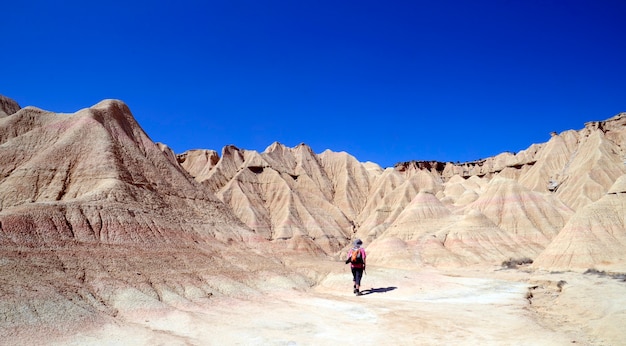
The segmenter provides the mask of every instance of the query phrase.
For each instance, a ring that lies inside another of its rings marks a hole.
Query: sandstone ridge
[[[267,243],[270,247],[315,254],[339,255],[354,237],[361,237],[374,248],[388,249],[376,257],[385,262],[393,262],[393,249],[381,245],[395,243],[385,239],[395,239],[407,245],[416,265],[493,265],[512,257],[536,258],[557,239],[566,251],[581,251],[557,236],[596,203],[621,197],[619,178],[626,174],[626,112],[603,121],[588,122],[583,129],[553,133],[547,143],[534,144],[519,153],[505,153],[479,161],[464,163],[412,161],[384,169],[373,163],[361,163],[347,153],[326,151],[317,155],[304,143],[290,149],[276,142],[260,153],[227,145],[220,154],[212,150],[196,150],[176,155],[165,145],[154,143],[134,119],[128,107],[119,100],[107,100],[72,114],[56,114],[32,107],[20,108],[15,101],[2,97],[4,116],[1,120],[0,243],[32,247],[76,242],[97,244],[162,243],[192,244],[219,241],[249,244]],[[572,261],[558,261],[559,269],[584,269],[600,265],[609,267],[620,264],[607,254],[620,252],[621,244],[599,239],[598,255]],[[612,219],[618,224],[605,226],[624,230],[622,218]],[[611,215],[620,204],[610,203],[604,213]],[[548,265],[543,259],[537,265]]]
[[[495,265],[511,258],[535,259],[547,248],[555,248],[555,238],[564,252],[559,262],[540,261],[535,265],[552,269],[583,270],[598,266],[622,270],[624,261],[612,254],[623,252],[624,246],[618,242],[611,242],[609,232],[594,241],[597,255],[577,258],[577,253],[586,250],[557,236],[570,220],[577,220],[593,204],[608,197],[619,200],[624,197],[614,185],[626,172],[626,113],[621,113],[607,120],[586,123],[583,129],[552,133],[548,142],[535,144],[518,153],[505,153],[478,161],[463,163],[414,161],[395,164],[393,168],[384,169],[372,163],[361,163],[347,153],[324,152],[315,155],[305,143],[290,149],[276,142],[260,153],[227,145],[220,156],[213,150],[187,152],[178,156],[179,163],[198,181],[209,187],[245,223],[269,241],[284,243],[293,248],[317,249],[328,254],[341,250],[352,238],[360,237],[370,244],[378,260],[388,264],[394,262],[396,249],[406,249],[416,265]],[[597,209],[599,219],[605,219],[602,215],[623,214],[619,204],[608,204],[606,209]],[[617,224],[605,226],[626,234],[623,218],[610,218]]]

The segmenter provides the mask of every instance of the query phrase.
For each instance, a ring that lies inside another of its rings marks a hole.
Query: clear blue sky
[[[243,149],[262,151],[275,140],[290,147],[305,142],[318,154],[326,149],[348,152],[361,161],[373,161],[384,167],[408,160],[471,161],[549,141],[549,132],[583,128],[585,122],[606,119],[626,109],[626,0],[594,0],[394,1],[310,0],[131,1],[5,1],[2,5],[0,71],[0,94],[13,98],[22,106],[32,105],[55,112],[74,112],[111,97],[127,102],[136,119],[154,141],[166,143],[178,153],[197,148],[218,150],[231,143]]]

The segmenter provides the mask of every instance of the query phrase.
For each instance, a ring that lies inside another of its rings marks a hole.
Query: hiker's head
[[[360,247],[363,243],[360,239],[356,239],[354,242],[354,244],[356,247]]]

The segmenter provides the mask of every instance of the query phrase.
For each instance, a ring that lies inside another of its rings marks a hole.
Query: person
[[[349,251],[345,264],[350,263],[351,270],[353,277],[353,293],[357,295],[362,295],[361,290],[360,292],[361,281],[366,265],[366,254],[365,249],[361,247],[363,243],[359,238],[354,241],[354,247]],[[352,258],[356,251],[360,252],[360,256],[361,260],[353,261]]]

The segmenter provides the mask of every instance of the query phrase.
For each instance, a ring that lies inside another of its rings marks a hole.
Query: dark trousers
[[[360,286],[361,282],[361,279],[363,275],[363,268],[353,268],[355,267],[351,268],[351,269],[353,277],[353,281],[358,285]]]

